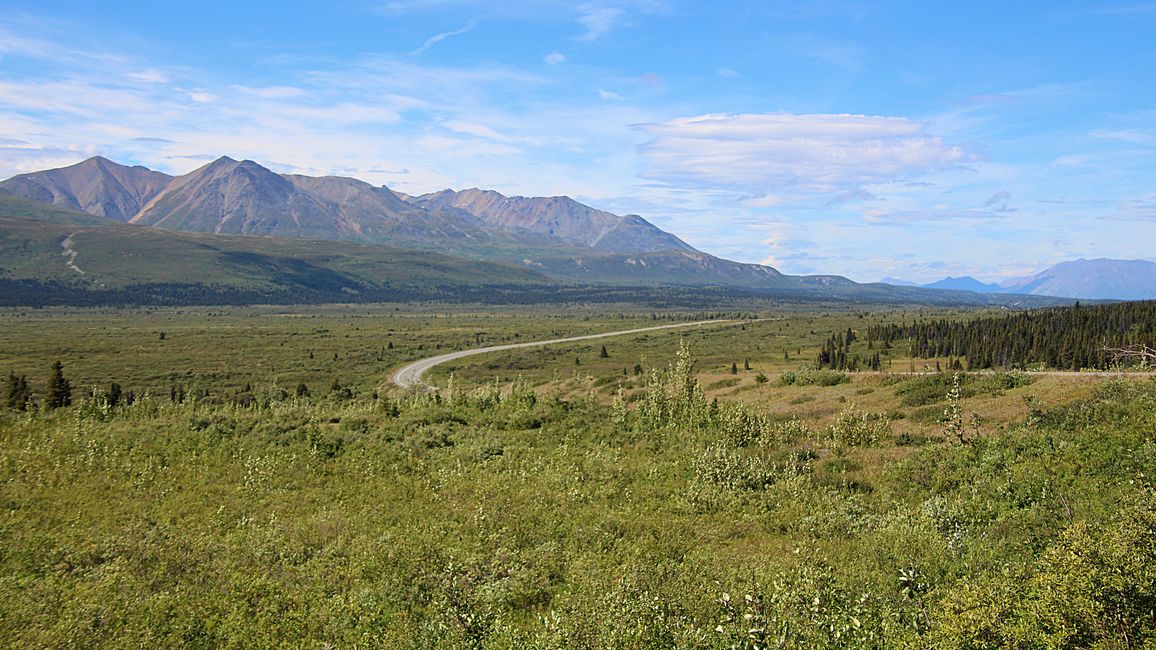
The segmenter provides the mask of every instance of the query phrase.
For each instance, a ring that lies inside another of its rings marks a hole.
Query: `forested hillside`
[[[1020,368],[1036,365],[1061,370],[1099,369],[1148,363],[1155,360],[1150,353],[1156,346],[1156,300],[1089,306],[1074,306],[1028,311],[1010,315],[957,320],[916,321],[909,324],[878,324],[867,327],[864,335],[857,335],[850,330],[832,335],[825,344],[818,358],[819,366],[840,369],[880,369],[879,351],[898,347],[912,356],[927,359],[947,359],[950,365],[959,369]],[[860,338],[865,339],[866,351],[852,352],[851,344]]]

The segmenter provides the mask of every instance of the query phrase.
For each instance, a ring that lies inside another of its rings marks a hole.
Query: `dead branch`
[[[1114,363],[1121,363],[1127,361],[1139,361],[1146,364],[1156,362],[1156,350],[1143,344],[1136,345],[1118,348],[1106,347],[1102,348],[1102,350],[1112,355]]]

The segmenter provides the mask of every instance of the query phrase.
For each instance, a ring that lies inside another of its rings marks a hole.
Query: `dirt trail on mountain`
[[[67,258],[66,265],[69,268],[83,276],[87,274],[85,271],[78,267],[75,263],[76,258],[78,254],[74,247],[74,233],[70,233],[61,243],[63,250],[62,255]]]

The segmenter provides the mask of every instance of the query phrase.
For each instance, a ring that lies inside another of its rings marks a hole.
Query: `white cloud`
[[[599,87],[598,92],[599,97],[605,100],[615,100],[615,101],[624,99],[622,95],[600,88]]]
[[[864,213],[864,219],[867,223],[889,225],[903,225],[922,222],[957,221],[964,220],[983,220],[1002,219],[1003,215],[988,210],[972,209],[959,209],[948,207],[938,206],[924,209],[888,211],[882,210],[869,210]]]
[[[296,87],[283,86],[254,87],[239,85],[233,85],[231,88],[244,94],[264,99],[281,100],[302,97],[308,94],[304,89]]]
[[[839,194],[871,184],[894,182],[962,165],[976,157],[927,132],[926,124],[902,118],[836,114],[711,114],[635,126],[653,138],[638,148],[646,162],[642,176],[671,185],[699,188],[728,189],[750,196],[781,194],[802,198]]]
[[[422,45],[411,52],[412,56],[419,56],[435,45],[451,37],[467,33],[475,29],[476,25],[473,21],[460,29],[439,33],[427,39]]]
[[[135,81],[146,83],[159,84],[168,83],[169,79],[168,75],[156,69],[148,69],[139,71],[127,73],[126,76]]]
[[[452,131],[464,134],[501,142],[510,140],[510,139],[488,126],[460,120],[449,120],[442,123],[442,126]]]
[[[544,57],[543,60],[546,63],[550,65],[557,65],[565,62],[567,58],[564,54],[557,52],[552,52]]]
[[[1119,205],[1114,213],[1101,217],[1102,220],[1136,222],[1156,222],[1156,199],[1141,199],[1137,200],[1128,201]]]
[[[1156,141],[1156,135],[1137,129],[1095,129],[1089,135],[1094,138],[1119,141],[1134,144],[1150,144]]]
[[[623,9],[616,7],[586,7],[582,16],[578,17],[578,22],[587,30],[576,38],[582,41],[594,41],[608,34],[625,14]]]
[[[716,74],[720,77],[726,79],[731,79],[741,77],[741,73],[738,72],[730,68],[724,67],[720,67],[716,69]]]

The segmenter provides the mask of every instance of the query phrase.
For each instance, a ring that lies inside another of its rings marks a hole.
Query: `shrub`
[[[799,385],[815,385],[825,387],[833,386],[845,383],[849,383],[850,379],[847,373],[843,372],[825,369],[810,369],[802,371],[797,375],[796,382]]]
[[[823,432],[823,438],[839,445],[852,447],[861,446],[870,446],[875,444],[880,440],[891,435],[891,425],[885,414],[868,412],[858,412],[852,403],[839,415],[834,423]]]

